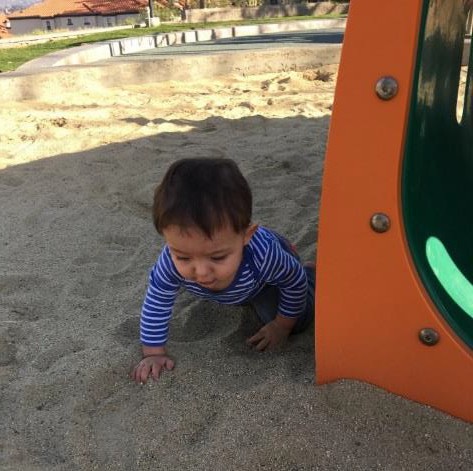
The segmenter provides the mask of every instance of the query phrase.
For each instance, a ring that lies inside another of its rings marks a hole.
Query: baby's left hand
[[[275,319],[264,326],[254,335],[248,339],[247,343],[255,347],[259,351],[263,351],[267,349],[272,349],[282,344],[288,337],[293,327],[281,326]]]

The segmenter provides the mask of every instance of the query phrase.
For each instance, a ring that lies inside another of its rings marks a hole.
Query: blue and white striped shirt
[[[171,258],[169,249],[166,244],[150,273],[148,287],[141,313],[140,334],[142,344],[146,346],[164,346],[168,340],[169,325],[175,300],[179,290],[182,287],[199,297],[223,304],[242,304],[249,301],[261,291],[266,284],[278,286],[280,295],[278,313],[287,317],[296,318],[304,311],[307,293],[307,280],[305,272],[299,260],[283,246],[280,237],[269,229],[260,226],[244,249],[242,261],[231,285],[222,291],[212,291],[182,277],[178,272]]]

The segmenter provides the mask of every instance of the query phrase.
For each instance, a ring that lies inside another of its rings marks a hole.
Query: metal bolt
[[[371,227],[375,232],[379,233],[383,233],[389,230],[391,225],[390,219],[389,218],[386,214],[382,213],[375,213],[371,218],[370,223]]]
[[[383,100],[389,100],[393,98],[397,95],[398,89],[398,84],[397,80],[393,77],[389,76],[384,76],[386,77],[382,77],[377,81],[375,89],[378,97]]]
[[[419,338],[421,342],[428,346],[432,346],[436,345],[439,341],[440,337],[437,331],[431,328],[424,328],[419,331]]]

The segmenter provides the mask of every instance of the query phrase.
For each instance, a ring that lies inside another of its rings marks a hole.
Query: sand
[[[81,90],[80,86],[50,93],[39,101],[3,102],[0,111],[1,279],[0,355],[1,399],[0,470],[101,470],[461,470],[473,470],[473,426],[435,410],[359,382],[343,381],[315,387],[313,329],[292,338],[280,351],[262,354],[249,349],[244,340],[258,328],[257,322],[247,308],[226,308],[181,295],[175,310],[169,346],[177,367],[155,383],[139,386],[128,380],[129,369],[139,358],[138,321],[148,273],[162,242],[151,226],[150,209],[153,189],[172,160],[192,156],[225,156],[236,160],[254,188],[255,220],[280,231],[296,243],[303,258],[311,261],[315,256],[321,177],[337,67],[328,65],[324,69],[250,76],[225,76],[213,80],[164,83]]]

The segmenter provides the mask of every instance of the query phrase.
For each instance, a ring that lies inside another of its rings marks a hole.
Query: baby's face
[[[242,259],[244,246],[249,242],[257,226],[253,225],[243,232],[237,234],[231,227],[226,227],[214,233],[211,240],[199,228],[191,228],[184,231],[177,226],[171,225],[163,230],[163,234],[169,247],[172,259],[180,275],[186,279],[195,282],[208,289],[215,291],[219,291],[228,287],[235,277]]]

